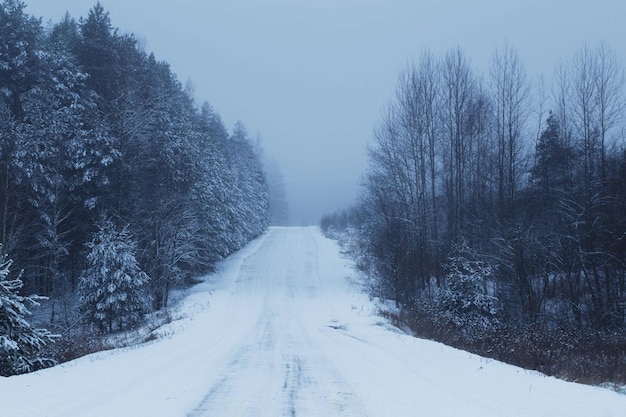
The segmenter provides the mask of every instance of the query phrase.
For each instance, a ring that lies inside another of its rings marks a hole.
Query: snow
[[[626,412],[626,397],[609,390],[565,382],[427,341],[413,338],[392,328],[376,315],[376,308],[356,284],[348,261],[340,257],[336,243],[323,237],[317,228],[274,228],[222,263],[218,271],[189,293],[174,313],[175,320],[158,331],[162,338],[145,345],[90,355],[60,366],[25,375],[0,379],[0,416],[112,417],[117,416],[404,416],[568,416],[623,416]]]

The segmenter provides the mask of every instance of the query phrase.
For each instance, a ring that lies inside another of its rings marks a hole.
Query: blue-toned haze
[[[176,1],[102,0],[102,4],[121,31],[134,33],[158,59],[167,61],[183,83],[191,80],[198,102],[209,101],[230,128],[238,118],[244,122],[252,136],[260,135],[266,153],[279,160],[286,180],[292,222],[296,224],[315,224],[323,213],[347,206],[357,198],[359,180],[366,166],[366,146],[382,109],[390,98],[399,72],[426,47],[438,55],[459,44],[478,70],[485,73],[494,50],[506,40],[517,50],[531,77],[549,76],[560,60],[569,59],[586,42],[607,41],[615,50],[623,63],[626,56],[625,38],[626,3],[620,0],[570,1],[487,1],[347,0],[181,0]],[[96,0],[26,0],[28,13],[57,22],[68,10],[73,17],[85,16]]]

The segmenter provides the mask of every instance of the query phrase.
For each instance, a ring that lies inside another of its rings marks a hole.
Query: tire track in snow
[[[298,356],[294,356],[291,361],[288,361],[285,366],[285,379],[283,387],[284,392],[286,392],[288,397],[288,408],[287,415],[291,417],[296,417],[296,402],[298,394],[298,391],[302,383],[303,374],[302,363],[302,359]]]

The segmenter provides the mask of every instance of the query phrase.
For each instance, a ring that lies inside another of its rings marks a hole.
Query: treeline
[[[458,326],[466,333],[470,327],[484,328],[504,324],[546,329],[624,330],[626,323],[626,179],[624,70],[609,46],[602,44],[594,48],[586,46],[556,70],[550,87],[540,83],[533,86],[516,51],[507,45],[495,52],[487,75],[475,73],[462,49],[453,49],[440,58],[426,52],[400,74],[396,91],[374,134],[374,144],[369,151],[369,166],[364,180],[362,201],[352,214],[326,216],[323,227],[350,226],[357,231],[361,245],[360,264],[374,279],[372,286],[375,295],[395,301],[405,311],[421,310]]]
[[[4,0],[0,6],[0,251],[12,259],[11,269],[15,275],[22,271],[23,292],[50,296],[50,324],[67,328],[82,318],[106,332],[126,327],[136,320],[137,314],[166,307],[171,288],[211,269],[215,263],[262,233],[268,224],[268,189],[258,154],[241,122],[236,124],[230,134],[208,103],[196,108],[190,92],[185,90],[168,65],[145,52],[133,35],[120,34],[101,5],[96,3],[86,17],[76,20],[67,14],[61,21],[44,29],[41,20],[27,14],[22,1]]]

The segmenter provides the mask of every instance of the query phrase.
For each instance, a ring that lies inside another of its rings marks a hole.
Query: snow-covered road
[[[608,390],[568,383],[459,351],[433,342],[416,339],[393,330],[375,315],[375,307],[349,278],[352,272],[340,255],[335,243],[321,236],[317,228],[274,228],[222,264],[218,272],[196,288],[183,302],[174,316],[179,319],[159,331],[164,338],[139,347],[99,353],[50,369],[27,375],[0,379],[0,417],[28,417],[203,416],[499,416],[626,416],[626,398]]]

